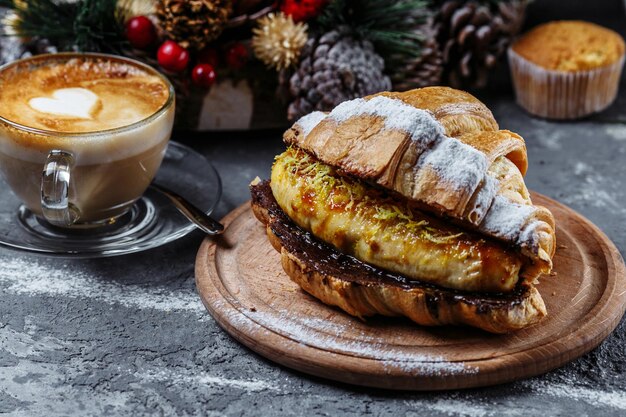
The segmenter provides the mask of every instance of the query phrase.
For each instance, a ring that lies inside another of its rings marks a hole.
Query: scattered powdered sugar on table
[[[493,408],[490,406],[486,406],[476,401],[470,401],[464,398],[455,398],[453,394],[446,393],[444,394],[438,394],[432,401],[425,404],[421,401],[404,400],[404,404],[409,407],[413,408],[418,407],[424,408],[428,410],[432,410],[447,416],[478,417],[496,416],[500,417],[509,416],[509,414],[493,413]],[[517,416],[523,415],[521,414],[514,414]]]
[[[198,386],[198,385],[205,386],[226,387],[232,389],[238,389],[247,392],[276,391],[281,391],[279,386],[271,382],[263,380],[255,380],[237,379],[214,375],[208,373],[203,371],[199,372],[190,372],[183,370],[177,370],[174,372],[168,368],[151,368],[147,369],[141,368],[134,375],[145,381],[152,381],[162,383],[176,384]]]
[[[442,376],[460,374],[472,374],[478,372],[478,368],[469,366],[462,362],[452,362],[439,355],[427,355],[409,352],[412,347],[408,346],[391,350],[386,340],[376,336],[371,332],[362,331],[357,334],[358,340],[350,340],[341,337],[349,331],[354,333],[356,329],[344,325],[338,320],[309,317],[305,318],[295,317],[292,312],[284,310],[276,311],[252,311],[231,305],[221,301],[214,301],[213,305],[221,314],[225,313],[228,324],[242,331],[251,333],[259,330],[259,325],[264,331],[268,330],[287,337],[296,343],[309,346],[316,349],[361,358],[370,359],[380,362],[388,373],[397,370],[417,375]],[[289,350],[297,346],[287,341],[282,347]]]
[[[537,394],[560,398],[564,398],[573,401],[581,401],[590,404],[599,404],[619,410],[626,411],[626,395],[621,391],[607,391],[581,386],[574,381],[558,382],[541,380],[535,378],[527,380],[521,381],[520,385],[531,390]]]
[[[63,266],[53,265],[47,265],[37,259],[2,258],[0,272],[0,290],[5,293],[89,299],[110,304],[115,304],[130,308],[151,309],[166,311],[182,311],[203,314],[204,310],[201,302],[195,293],[189,290],[163,291],[158,288],[119,283],[107,277],[78,271],[71,263]]]
[[[619,177],[613,177],[602,172],[590,165],[582,161],[577,161],[574,165],[574,173],[577,177],[573,180],[576,185],[570,192],[563,195],[560,200],[567,204],[575,206],[582,205],[586,205],[626,214],[626,207],[620,203],[620,198],[624,193],[623,180]]]
[[[626,141],[626,126],[623,124],[612,124],[607,126],[606,125],[605,131],[608,136],[616,140],[621,141]]]

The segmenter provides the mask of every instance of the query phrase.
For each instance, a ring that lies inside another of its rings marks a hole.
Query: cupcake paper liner
[[[622,69],[624,62],[624,56],[611,65],[594,69],[573,72],[550,70],[541,67],[527,60],[509,48],[508,53],[514,87],[516,92],[517,102],[530,113],[541,117],[553,119],[573,119],[583,117],[604,110],[616,99]]]

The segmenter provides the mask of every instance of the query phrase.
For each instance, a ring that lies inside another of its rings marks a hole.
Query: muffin
[[[524,35],[509,48],[508,55],[518,103],[530,113],[542,117],[556,119],[576,119],[603,110],[613,102],[617,94],[621,71],[624,63],[625,47],[623,38],[613,31],[591,23],[580,21],[555,21],[538,26]]]

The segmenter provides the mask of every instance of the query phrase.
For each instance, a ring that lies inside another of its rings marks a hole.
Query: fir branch
[[[124,24],[130,0],[79,0],[75,2],[57,2],[53,0],[0,0],[0,5],[6,7],[14,12],[18,18],[15,29],[16,35],[23,37],[48,39],[61,50],[70,50],[119,53],[126,42],[124,34]]]
[[[125,42],[124,27],[124,16],[120,14],[122,10],[128,10],[128,8],[120,8],[118,0],[82,0],[75,19],[73,28],[76,35],[76,45],[80,51],[110,51],[115,52],[119,51]]]
[[[72,3],[64,3],[57,4],[50,0],[38,0],[36,1],[10,1],[7,7],[13,11],[17,17],[15,24],[14,30],[19,36],[26,37],[36,37],[45,34],[45,37],[53,39],[72,36],[72,20],[71,16],[75,13],[76,4]]]
[[[347,15],[349,12],[347,0],[332,0],[323,10],[316,20],[320,27],[326,30],[331,30],[339,26],[346,25]]]

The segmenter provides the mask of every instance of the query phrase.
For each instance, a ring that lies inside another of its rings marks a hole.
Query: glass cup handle
[[[41,189],[41,205],[44,219],[53,225],[63,227],[68,227],[75,223],[79,216],[77,208],[70,203],[69,198],[70,191],[71,169],[74,163],[74,158],[72,154],[64,151],[56,150],[52,150],[47,157],[42,174]]]

